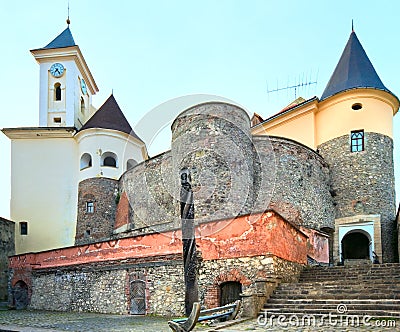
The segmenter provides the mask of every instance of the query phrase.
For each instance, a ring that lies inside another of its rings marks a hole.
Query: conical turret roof
[[[53,40],[47,45],[42,49],[62,48],[72,46],[76,46],[75,42],[70,29],[69,26],[62,32]]]
[[[120,108],[115,99],[113,95],[110,96],[91,118],[81,127],[80,131],[91,128],[99,128],[116,130],[122,132],[126,133],[138,139],[143,142],[136,134],[133,130]]]
[[[339,61],[322,95],[321,100],[325,99],[336,94],[347,90],[359,88],[368,88],[386,91],[392,94],[390,90],[388,90],[382,82],[369,59],[354,31],[352,31]]]

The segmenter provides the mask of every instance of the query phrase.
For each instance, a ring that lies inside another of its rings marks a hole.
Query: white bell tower
[[[69,20],[67,20],[68,25],[66,29],[47,45],[42,48],[31,50],[31,52],[40,66],[40,78],[39,127],[73,127],[80,129],[85,122],[93,115],[96,110],[92,105],[92,95],[98,92],[98,88],[81,52],[79,46],[76,45],[69,27]]]

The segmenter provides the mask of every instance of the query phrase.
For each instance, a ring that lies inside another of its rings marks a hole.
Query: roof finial
[[[66,21],[68,26],[70,25],[69,10],[69,0],[68,1],[68,16]]]
[[[113,94],[113,88],[111,94],[112,96]]]
[[[352,18],[352,32],[354,32],[354,23]]]

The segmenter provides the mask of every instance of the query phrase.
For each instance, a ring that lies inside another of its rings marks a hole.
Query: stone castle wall
[[[268,255],[264,256],[243,257],[232,259],[208,260],[202,262],[199,272],[199,296],[200,300],[207,308],[220,306],[220,288],[224,283],[233,281],[241,283],[242,287],[242,293],[247,294],[257,293],[255,281],[261,279],[273,276],[280,277],[283,282],[296,282],[300,273],[304,266],[297,263],[284,260],[277,257]]]
[[[365,150],[361,152],[350,152],[350,135],[345,135],[326,142],[318,147],[319,152],[330,166],[333,199],[335,204],[336,218],[340,218],[361,215],[377,214],[381,215],[383,262],[390,262],[394,261],[395,241],[393,237],[396,228],[395,221],[395,201],[393,157],[393,140],[387,136],[377,133],[365,132]]]
[[[91,243],[103,240],[109,239],[113,231],[117,208],[118,198],[118,180],[116,180],[105,178],[92,178],[81,181],[79,184],[78,193],[78,213],[76,229],[75,244],[80,244]],[[93,213],[87,211],[87,202],[91,202],[94,204],[93,209]]]
[[[267,205],[286,219],[298,225],[319,230],[326,228],[334,229],[334,208],[330,190],[329,166],[317,153],[305,146],[289,139],[267,136],[254,136],[253,140],[257,151],[257,157],[260,162],[259,171],[255,173],[257,177],[255,182],[259,184],[258,202],[260,210]]]
[[[254,150],[250,132],[250,120],[246,112],[237,106],[216,102],[197,105],[183,112],[177,117],[172,125],[172,141],[171,145],[173,168],[176,175],[182,168],[188,168],[191,172],[196,221],[201,222],[215,220],[246,214],[251,210],[253,203],[253,187],[254,175],[253,158]]]
[[[0,301],[4,301],[7,300],[9,271],[8,264],[8,256],[15,255],[15,223],[9,220],[0,217]]]
[[[172,150],[143,162],[124,174],[120,181],[121,197],[126,196],[121,204],[121,214],[129,227],[119,229],[124,230],[130,229],[130,234],[138,234],[180,228],[179,193],[180,188],[179,174],[180,168],[187,167],[191,170],[195,209],[195,218],[198,223],[262,211],[272,208],[290,221],[303,226],[320,230],[324,228],[334,229],[334,208],[330,192],[329,167],[318,154],[303,145],[284,138],[261,136],[249,137],[250,132],[248,116],[243,110],[231,105],[217,103],[201,105],[182,113],[175,121],[172,127],[173,133]],[[130,205],[133,217],[127,220],[127,199]],[[118,221],[118,229],[122,225]]]
[[[131,221],[130,219],[132,234],[140,234],[157,231],[162,231],[180,226],[180,216],[178,200],[179,198],[179,171],[174,175],[172,168],[172,159],[171,150],[139,164],[122,176],[120,180],[120,192],[126,195],[130,206],[132,210]]]
[[[143,281],[145,286],[145,313],[166,316],[178,315],[183,311],[184,303],[184,293],[182,260],[177,256],[159,256],[147,259],[124,261],[117,261],[110,263],[87,264],[78,266],[64,267],[56,269],[48,269],[35,271],[32,275],[32,287],[33,291],[29,308],[39,310],[76,311],[122,314],[131,313],[131,301],[137,300],[131,292],[131,284],[138,280]]]
[[[36,253],[13,256],[10,260],[12,293],[15,297],[18,285],[26,285],[23,305],[29,304],[30,309],[87,311],[115,313],[130,313],[137,302],[134,285],[140,284],[144,287],[143,300],[145,304],[145,313],[168,316],[175,315],[182,315],[184,304],[184,284],[182,254],[182,243],[178,230],[117,239]],[[199,224],[196,228],[196,244],[202,259],[199,278],[199,290],[202,302],[208,306],[215,306],[219,301],[218,290],[223,281],[239,281],[246,291],[255,291],[254,284],[258,278],[267,278],[278,275],[285,281],[296,279],[299,271],[306,263],[308,250],[307,237],[299,229],[271,210],[263,214],[242,216],[233,220],[229,219]],[[216,294],[214,302],[208,299]],[[22,303],[14,298],[14,304]]]

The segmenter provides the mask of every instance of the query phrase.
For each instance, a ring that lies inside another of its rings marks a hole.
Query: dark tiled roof
[[[57,37],[42,49],[64,48],[65,47],[76,46],[76,45],[71,32],[68,26],[64,31],[60,33]]]
[[[339,61],[322,95],[321,100],[325,99],[340,92],[357,88],[369,88],[387,91],[387,92],[391,93],[384,85],[380,79],[354,31],[352,32]]]
[[[80,131],[91,128],[99,128],[116,130],[122,132],[126,133],[138,139],[143,142],[136,134],[133,130],[120,108],[115,99],[113,95],[110,96],[91,118],[83,125]]]

